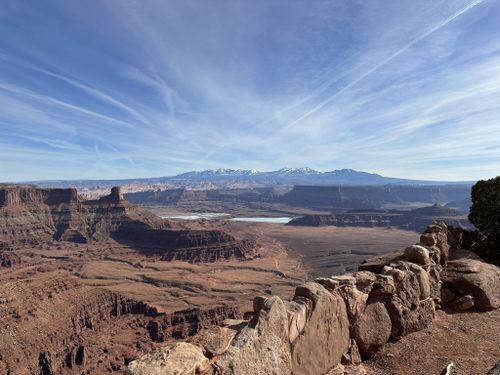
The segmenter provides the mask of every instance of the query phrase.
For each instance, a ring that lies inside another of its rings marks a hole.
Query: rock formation
[[[10,186],[0,189],[0,250],[8,250],[21,246],[43,244],[61,241],[84,243],[106,242],[112,240],[129,245],[144,254],[158,256],[164,261],[181,260],[192,262],[212,262],[222,259],[250,259],[256,255],[255,246],[251,242],[238,240],[224,232],[215,230],[174,230],[169,223],[146,210],[131,204],[124,200],[119,188],[115,187],[111,190],[111,194],[97,200],[83,201],[79,198],[76,189],[40,189],[28,186]],[[13,260],[2,260],[2,264],[8,264]]]
[[[369,260],[360,266],[360,271],[345,275],[320,278],[297,287],[293,301],[283,302],[279,297],[255,297],[253,316],[249,321],[231,322],[232,334],[223,333],[222,328],[213,331],[211,335],[194,336],[186,353],[205,353],[205,358],[195,354],[189,364],[182,364],[187,370],[182,374],[229,374],[234,375],[257,374],[279,374],[322,375],[339,363],[348,364],[359,364],[360,356],[367,359],[391,338],[396,340],[403,336],[429,326],[434,318],[435,309],[446,301],[451,306],[460,302],[462,307],[497,308],[500,294],[498,268],[476,260],[468,266],[466,261],[454,259],[456,254],[463,259],[456,248],[451,250],[452,257],[449,262],[450,251],[447,226],[441,222],[435,222],[423,233],[419,244],[411,246],[402,251]],[[155,375],[160,367],[167,368],[188,355],[170,355],[159,360],[162,352],[175,353],[179,344],[173,344],[131,363],[126,371],[127,375]],[[216,353],[207,349],[214,342],[224,342]],[[177,374],[173,371],[165,371],[164,375]],[[456,238],[456,228],[449,236]],[[450,293],[441,298],[445,291]]]
[[[337,226],[344,227],[348,226],[357,227],[396,227],[401,229],[412,230],[419,232],[423,231],[429,224],[436,220],[444,221],[449,225],[456,226],[471,230],[472,226],[465,216],[455,210],[435,204],[436,205],[406,211],[373,209],[353,209],[343,213],[335,214],[307,215],[291,220],[287,225],[312,226]]]
[[[452,201],[461,200],[470,196],[470,186],[464,185],[455,185],[433,186],[409,185],[359,186],[304,186],[296,185],[292,190],[281,197],[280,201],[288,205],[306,207],[327,209],[336,208],[379,208],[386,204],[400,204],[410,202],[417,202],[431,204],[437,203],[442,204]]]
[[[279,189],[275,188],[218,189],[204,190],[192,190],[184,188],[173,189],[125,193],[125,198],[132,203],[138,204],[175,205],[180,205],[190,203],[211,202],[230,203],[245,203],[268,202],[277,202],[282,194]]]
[[[230,184],[226,189],[211,183],[200,186],[194,186],[162,190],[158,189],[145,191],[129,192],[125,194],[125,198],[134,204],[165,205],[176,205],[187,206],[195,204],[198,208],[201,204],[213,203],[235,203],[249,205],[259,205],[263,203],[281,204],[319,209],[322,210],[336,208],[356,208],[369,209],[381,207],[387,204],[399,205],[414,202],[429,204],[442,204],[451,203],[450,207],[454,207],[456,202],[466,201],[460,207],[467,203],[467,199],[470,195],[470,185],[454,185],[432,186],[411,185],[359,186],[304,186],[298,185],[291,188],[291,184],[279,184],[272,187],[242,187],[249,185],[240,183]],[[470,206],[466,206],[467,213]]]
[[[42,374],[46,375],[65,374],[99,374],[117,371],[124,368],[129,358],[133,358],[152,350],[156,344],[173,338],[182,339],[193,335],[201,329],[219,324],[227,318],[240,318],[240,312],[233,306],[220,306],[167,313],[160,312],[157,308],[141,301],[126,297],[119,293],[82,284],[79,280],[65,273],[54,274],[48,273],[39,276],[35,279],[6,282],[0,292],[0,374]]]

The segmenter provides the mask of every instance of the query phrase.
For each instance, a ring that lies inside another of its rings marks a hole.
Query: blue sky
[[[207,1],[171,0],[116,0],[56,1],[0,0],[0,180],[116,178],[172,175],[189,170],[216,168],[272,169],[307,166],[320,170],[351,168],[393,176],[424,179],[465,180],[494,177],[500,170],[500,1],[425,0],[317,1],[303,0]]]

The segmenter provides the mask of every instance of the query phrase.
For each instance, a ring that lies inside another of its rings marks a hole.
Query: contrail
[[[428,36],[446,25],[464,13],[483,2],[485,0],[476,0],[452,15],[426,32],[415,38],[403,47],[378,64],[344,87],[333,95],[329,97],[307,112],[282,128],[281,130],[285,130],[293,126],[304,119],[308,117],[322,108],[331,101],[376,71],[389,62],[403,53],[417,43],[424,39]]]

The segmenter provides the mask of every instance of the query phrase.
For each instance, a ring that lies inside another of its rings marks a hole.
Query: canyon
[[[361,362],[374,356],[389,341],[396,342],[409,335],[429,329],[438,315],[438,310],[463,311],[473,308],[480,311],[491,311],[500,308],[500,268],[484,262],[472,252],[466,249],[475,235],[460,228],[447,227],[443,222],[435,222],[422,233],[418,243],[396,252],[370,259],[361,264],[357,272],[331,277],[321,277],[298,286],[292,300],[283,300],[277,296],[255,296],[253,311],[246,320],[227,321],[218,327],[202,331],[186,342],[175,343],[159,348],[128,365],[125,375],[157,374],[176,374],[239,375],[249,374],[302,375],[392,373],[383,368],[378,372],[372,363],[372,372]],[[494,367],[500,353],[493,343],[481,359],[462,368],[462,362],[454,373],[459,374],[483,373]],[[442,372],[431,360],[429,365],[423,367],[415,363],[399,367],[399,374],[417,374]],[[500,336],[494,332],[490,339],[500,343]],[[490,315],[492,321],[498,321],[498,314]],[[454,354],[456,362],[462,361],[461,355]],[[434,355],[424,354],[426,361]],[[455,368],[452,361],[446,368]]]
[[[0,374],[82,374],[121,373],[128,362],[166,341],[188,337],[205,327],[220,323],[226,318],[241,318],[252,300],[243,296],[267,290],[271,293],[285,293],[300,281],[303,275],[278,247],[265,249],[250,238],[237,238],[223,231],[214,229],[192,228],[162,219],[153,213],[124,200],[119,188],[113,188],[110,194],[95,200],[83,200],[74,189],[44,189],[31,186],[5,185],[0,188],[0,355]],[[276,266],[291,270],[286,277]]]
[[[129,192],[124,195],[131,203],[149,205],[172,205],[183,206],[215,203],[224,204],[241,204],[270,207],[275,204],[278,209],[288,206],[285,210],[295,207],[300,207],[321,210],[330,210],[366,208],[405,207],[453,203],[460,207],[470,196],[470,185],[458,184],[456,185],[394,185],[372,186],[365,185],[359,186],[340,185],[320,186],[301,185],[252,188],[238,188],[190,189],[186,187],[171,189],[148,190],[139,192]]]
[[[342,274],[357,271],[379,273],[380,260],[362,263],[364,259],[375,256],[386,256],[420,239],[415,228],[393,229],[375,225],[368,227],[352,225],[341,227],[322,223],[318,226],[239,222],[221,218],[189,221],[160,219],[164,210],[180,210],[211,202],[227,204],[238,212],[292,212],[298,217],[344,215],[361,215],[368,209],[333,214],[326,208],[304,207],[274,202],[293,190],[271,189],[199,192],[176,190],[175,199],[170,199],[172,192],[146,192],[129,195],[114,186],[109,194],[88,200],[73,188],[41,188],[29,185],[1,185],[0,190],[0,341],[0,373],[22,375],[47,375],[123,373],[133,361],[153,353],[186,344],[193,355],[213,369],[222,369],[232,361],[225,353],[234,343],[243,331],[252,336],[247,326],[267,326],[255,320],[263,306],[274,306],[284,300],[289,315],[293,310],[302,325],[304,305],[307,317],[315,300],[311,293],[336,300],[334,314],[341,313],[344,295],[329,297],[310,283],[319,276],[323,283],[332,283],[324,275],[330,275],[341,284]],[[473,241],[474,233],[448,228],[445,243],[457,249]],[[417,213],[432,211],[425,219],[430,220],[445,211],[450,219],[459,217],[456,211],[440,206],[417,208]],[[306,347],[313,345],[298,329],[296,334]],[[382,215],[394,210],[370,209],[367,213]],[[382,258],[386,265],[402,260],[400,253],[396,258]],[[377,350],[358,348],[364,357],[371,356]],[[479,307],[489,302],[477,294],[474,301]],[[454,289],[454,301],[463,297],[462,287]],[[287,358],[287,347],[279,347],[276,352]],[[207,341],[222,343],[223,348],[208,345]],[[354,324],[354,315],[348,313],[348,325]],[[372,302],[375,294],[361,290]],[[401,328],[394,338],[413,328]],[[422,327],[430,325],[429,314],[425,309],[427,317]],[[350,337],[348,353],[355,354]],[[283,326],[281,335],[290,331],[290,326]],[[329,352],[328,356],[338,357],[340,352]],[[444,248],[443,235],[439,235],[440,246]],[[439,306],[440,300],[436,296],[433,306]],[[431,305],[426,298],[418,304]],[[134,195],[142,205],[133,204]],[[321,366],[321,353],[315,366]],[[303,368],[293,373],[308,373]],[[460,275],[459,264],[455,274]],[[198,356],[202,347],[203,357]]]
[[[473,225],[468,221],[467,217],[456,210],[435,204],[435,205],[405,211],[399,210],[367,209],[351,209],[344,213],[323,215],[319,214],[313,215],[307,215],[291,220],[287,225],[304,226],[338,226],[343,227],[347,226],[354,227],[393,227],[401,229],[413,230],[419,232],[423,231],[432,221],[437,220],[444,221],[449,225],[460,227],[467,229],[474,229]]]

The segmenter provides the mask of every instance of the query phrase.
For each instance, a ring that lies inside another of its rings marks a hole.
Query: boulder
[[[380,273],[384,267],[392,262],[397,260],[404,259],[404,255],[402,251],[393,252],[374,257],[364,260],[360,266],[358,267],[360,271],[369,271],[375,273]]]
[[[221,326],[229,328],[238,332],[242,329],[247,326],[248,322],[248,320],[238,319],[232,319],[228,318],[230,319],[225,319],[221,324]]]
[[[351,274],[345,274],[343,275],[335,275],[331,277],[332,280],[340,285],[350,285],[354,286],[356,282],[356,281],[355,277]]]
[[[432,261],[429,267],[428,272],[429,277],[430,291],[431,295],[436,302],[440,302],[441,298],[442,281],[441,279],[442,271],[442,267],[438,262],[437,264]]]
[[[372,289],[374,283],[376,282],[377,278],[376,274],[373,273],[368,271],[359,271],[354,273],[355,280],[355,284],[357,288],[357,289],[364,293],[369,293]]]
[[[394,280],[392,276],[390,275],[376,274],[376,280],[373,285],[369,295],[371,297],[379,298],[388,299],[392,298],[396,290]]]
[[[212,362],[215,374],[234,375],[291,375],[291,358],[289,342],[288,317],[285,305],[279,297],[273,296],[265,300],[253,320],[237,334],[226,352]]]
[[[475,300],[475,307],[479,309],[488,310],[500,307],[500,269],[494,265],[486,263],[477,259],[476,255],[468,251],[460,250],[460,258],[449,261],[446,270],[446,276],[444,280],[444,285],[457,295],[471,294]]]
[[[289,340],[291,344],[302,332],[305,326],[307,318],[307,311],[308,305],[303,301],[298,300],[296,301],[292,301],[285,304],[288,316],[289,330]]]
[[[424,246],[432,247],[436,245],[437,245],[437,240],[436,235],[435,237],[433,233],[423,233],[420,237],[420,244]]]
[[[435,313],[435,307],[433,299],[431,298],[409,305],[397,297],[394,297],[387,305],[392,324],[392,330],[391,335],[393,338],[398,339],[410,333],[421,330],[429,326],[434,319]]]
[[[348,352],[342,357],[341,364],[346,365],[359,365],[362,361],[361,354],[360,354],[358,346],[355,340],[351,339],[350,342],[350,347]]]
[[[451,309],[464,311],[470,309],[474,306],[475,300],[473,296],[469,294],[459,297],[450,303],[449,306]]]
[[[255,296],[253,300],[253,311],[256,313],[258,313],[268,298],[267,296]]]
[[[447,233],[448,232],[446,224],[443,222],[439,222],[435,221],[430,225],[426,228],[420,239],[421,243],[439,250],[439,260],[440,264],[444,266],[446,264],[449,254],[449,249]]]
[[[331,291],[335,290],[339,285],[340,285],[338,280],[335,280],[331,278],[316,278],[314,281],[320,284],[326,288],[327,289]]]
[[[342,357],[347,351],[349,347],[349,322],[344,301],[340,295],[330,292],[322,286],[314,282],[309,282],[296,288],[294,300],[305,298],[311,302],[311,311],[303,333],[292,343],[292,366],[293,374],[310,375],[321,375],[340,362]]]
[[[404,251],[404,256],[407,261],[415,263],[422,265],[427,265],[430,261],[429,252],[425,247],[418,245],[414,245],[407,247]]]
[[[367,299],[368,299],[368,294],[361,292],[356,287],[348,285],[342,286],[338,289],[339,295],[343,298],[346,305],[348,317],[351,322],[358,318],[363,312],[365,308]]]
[[[380,302],[374,302],[367,305],[363,314],[356,321],[352,328],[352,335],[358,346],[360,352],[363,357],[367,358],[371,356],[383,345],[387,342],[391,334],[392,326],[390,317],[384,304]]]
[[[351,360],[351,364],[358,365],[362,362],[361,354],[360,354],[358,345],[357,345],[356,341],[351,339],[350,342],[349,355]]]
[[[413,272],[409,270],[410,264],[409,262],[400,261],[392,263],[388,266],[384,267],[383,272],[392,276],[395,283],[395,294],[401,302],[403,304],[407,306],[417,305],[420,300],[421,291],[420,290],[420,284],[417,275]]]
[[[208,369],[209,363],[208,359],[204,356],[200,348],[188,343],[181,342],[162,347],[130,363],[125,371],[125,375],[195,375]]]
[[[193,337],[188,341],[191,343],[197,345],[203,348],[207,357],[210,358],[223,354],[228,348],[237,331],[235,330],[224,327],[214,326],[215,327],[206,328],[201,330]]]
[[[430,297],[431,291],[430,284],[429,273],[424,270],[423,268],[416,264],[410,263],[408,265],[409,270],[415,274],[417,278],[419,284],[420,294],[420,300],[426,299]]]
[[[441,265],[441,250],[438,248],[434,246],[435,247],[428,247],[427,249],[429,253],[429,256],[431,260],[431,263],[442,266]]]

